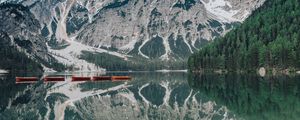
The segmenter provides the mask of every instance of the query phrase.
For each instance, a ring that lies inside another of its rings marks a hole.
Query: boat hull
[[[72,81],[90,81],[92,79],[89,77],[72,77]]]
[[[94,81],[106,81],[111,80],[111,77],[109,76],[95,76],[91,79]]]
[[[131,77],[129,76],[113,76],[112,75],[111,80],[116,81],[122,81],[131,80]]]
[[[44,80],[44,82],[60,82],[65,81],[65,78],[63,77],[45,77]]]
[[[38,81],[38,78],[36,77],[16,77],[16,83],[34,83]]]

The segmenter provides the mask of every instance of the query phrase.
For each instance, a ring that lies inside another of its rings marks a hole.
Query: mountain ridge
[[[16,70],[20,67],[18,66],[22,66],[26,69],[30,69],[31,65],[36,66],[37,70],[38,72],[41,66],[36,65],[36,63],[40,63],[45,68],[50,67],[54,64],[58,65],[56,69],[60,69],[59,65],[55,59],[50,55],[48,53],[46,45],[46,39],[39,34],[39,26],[38,22],[34,17],[29,11],[28,7],[25,7],[21,5],[15,4],[1,4],[0,13],[0,21],[1,19],[0,28],[1,36],[0,38],[2,42],[1,47],[3,47],[4,52],[2,57],[4,62],[3,66],[10,70]],[[19,59],[26,61],[28,62],[28,66],[20,65],[16,62],[17,63],[10,63],[10,60],[15,61],[19,61],[13,58],[18,58],[17,56],[8,54],[6,53],[16,54],[20,55]],[[10,66],[6,62],[12,64]],[[32,61],[28,60],[32,58]]]
[[[153,61],[179,61],[184,63],[189,55],[197,51],[201,47],[211,40],[217,37],[222,36],[236,26],[254,9],[262,4],[265,0],[244,0],[240,1],[220,0],[215,1],[207,0],[196,1],[194,0],[168,1],[151,1],[129,0],[122,0],[112,1],[106,0],[102,1],[96,0],[91,1],[85,0],[78,0],[50,1],[44,0],[40,1],[34,0],[8,0],[5,2],[9,2],[20,4],[29,7],[31,12],[39,22],[41,28],[38,33],[46,38],[47,48],[52,56],[67,66],[72,66],[76,69],[95,70],[103,65],[86,62],[90,60],[81,60],[79,56],[82,56],[83,51],[95,50],[100,54],[104,53],[110,55],[119,57],[132,63],[136,63],[135,58],[142,59],[146,62]],[[82,47],[82,51],[71,51],[71,48],[78,45]],[[227,13],[218,18],[219,13]],[[172,64],[163,67],[170,66]]]

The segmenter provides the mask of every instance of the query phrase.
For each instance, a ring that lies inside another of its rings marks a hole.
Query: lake
[[[113,82],[109,81],[101,82],[69,82],[71,74],[63,73],[52,73],[54,74],[65,75],[68,80],[66,82],[52,83],[44,83],[41,81],[34,84],[15,84],[15,76],[34,76],[34,74],[10,74],[0,75],[0,119],[88,119],[99,119],[103,120],[120,119],[159,119],[163,120],[168,119],[212,119],[216,120],[229,119],[247,119],[251,120],[266,119],[274,120],[291,119],[296,119],[300,118],[300,76],[273,76],[261,77],[251,74],[244,75],[234,74],[209,74],[193,75],[183,72],[171,72],[167,73],[161,72],[108,72],[107,75],[130,75],[133,79],[129,81],[121,81]],[[94,75],[98,73],[76,73],[79,75]]]

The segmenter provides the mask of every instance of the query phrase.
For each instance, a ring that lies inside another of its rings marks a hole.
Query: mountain
[[[24,70],[32,70],[36,69],[36,71],[42,71],[42,67],[46,68],[57,64],[56,68],[59,69],[60,67],[56,60],[48,54],[46,43],[46,39],[38,33],[41,29],[39,23],[30,12],[29,9],[21,5],[13,4],[1,4],[0,9],[0,28],[1,56],[1,63],[0,67],[10,70],[16,70],[21,68]]]
[[[233,28],[239,25],[256,8],[263,4],[264,0],[242,0],[238,1],[230,0],[174,0],[168,1],[146,0],[78,0],[7,0],[2,2],[20,4],[29,8],[35,19],[39,22],[40,34],[46,38],[48,53],[50,54],[60,62],[68,66],[72,66],[76,69],[87,70],[94,70],[99,69],[104,66],[113,69],[117,66],[118,61],[124,64],[124,69],[133,69],[138,68],[130,66],[143,66],[146,62],[147,66],[152,66],[158,63],[162,63],[152,69],[171,68],[174,66],[180,66],[176,68],[185,68],[184,64],[189,56],[211,40],[224,35]],[[117,59],[116,62],[100,60],[92,56],[100,56],[105,59]]]
[[[263,6],[259,8],[240,26],[225,35],[223,38],[217,39],[214,42],[203,48],[189,59],[189,63],[190,69],[196,71],[206,69],[218,69],[241,70],[249,70],[257,69],[261,66],[270,69],[284,70],[282,69],[296,70],[300,68],[300,34],[299,30],[300,8],[298,0],[268,0]]]
[[[244,19],[244,17],[248,15],[257,3],[253,2],[250,6],[246,6],[247,2],[245,1],[238,3],[227,1],[200,1],[190,0],[180,1],[176,0],[166,1],[156,1],[127,0],[109,4],[101,9],[100,9],[93,22],[87,25],[76,37],[76,41],[99,48],[107,49],[130,55],[138,55],[148,59],[160,59],[164,60],[177,59],[184,59],[192,53],[196,51],[206,42],[224,34],[236,24]],[[239,6],[231,7],[234,4],[239,4]]]

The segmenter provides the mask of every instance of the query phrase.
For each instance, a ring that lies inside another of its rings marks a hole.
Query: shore
[[[299,70],[291,69],[284,69],[272,68],[268,68],[263,67],[259,68],[255,70],[234,70],[218,69],[205,69],[197,70],[193,70],[192,73],[201,73],[199,74],[208,73],[223,74],[230,73],[256,73],[261,76],[263,77],[269,75],[287,75],[300,74],[300,71]]]

